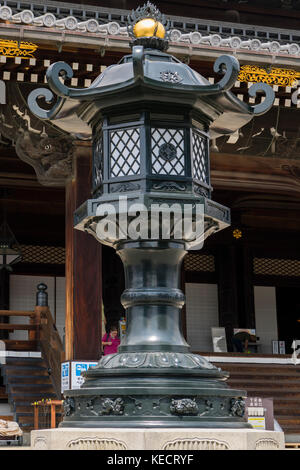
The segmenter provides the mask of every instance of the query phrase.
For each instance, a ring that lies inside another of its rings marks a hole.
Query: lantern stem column
[[[179,288],[181,263],[186,253],[183,242],[159,241],[125,241],[118,244],[117,252],[122,260],[125,272],[125,290],[121,298],[121,302],[126,309],[127,327],[126,335],[119,348],[119,352],[189,352],[189,347],[182,335],[180,327],[180,314],[185,301],[184,295]]]

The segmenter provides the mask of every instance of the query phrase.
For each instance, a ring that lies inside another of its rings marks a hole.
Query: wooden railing
[[[48,306],[43,307],[37,306],[35,309],[35,317],[31,321],[35,321],[39,326],[39,336],[38,340],[43,357],[47,365],[50,370],[52,382],[56,393],[57,397],[61,399],[61,364],[64,360],[64,354],[63,345],[52,316]]]
[[[17,330],[22,330],[28,332],[28,336],[26,340],[17,340],[5,339],[1,340],[6,344],[6,349],[27,350],[35,350],[37,346],[37,342],[39,337],[39,324],[35,320],[36,315],[35,311],[27,311],[5,310],[0,310],[0,317],[29,317],[29,323],[20,324],[18,323],[0,323],[0,331],[6,331],[11,333]]]
[[[29,323],[25,324],[0,323],[0,330],[5,330],[11,332],[18,330],[23,330],[28,332],[28,336],[27,340],[13,340],[7,339],[3,340],[8,349],[15,349],[27,351],[39,349],[46,364],[49,369],[53,386],[58,399],[61,399],[61,363],[64,359],[63,345],[48,306],[36,306],[34,311],[0,310],[0,316],[16,317],[17,316],[29,317]]]

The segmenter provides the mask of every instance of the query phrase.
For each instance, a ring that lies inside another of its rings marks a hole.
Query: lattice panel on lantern
[[[214,256],[212,255],[208,255],[192,254],[188,253],[185,258],[184,261],[184,267],[185,271],[198,271],[215,272],[215,263]]]
[[[253,263],[253,268],[254,274],[261,275],[285,276],[290,277],[296,277],[300,276],[300,260],[284,259],[259,258],[254,258]]]
[[[180,129],[153,128],[151,132],[152,171],[152,174],[167,175],[184,176],[185,172],[184,147],[184,131]]]
[[[136,127],[131,129],[125,129],[110,132],[110,177],[121,177],[125,176],[136,175],[140,173],[140,130]]]
[[[206,140],[204,137],[193,131],[192,134],[192,151],[193,173],[193,177],[202,182],[208,183],[208,172],[207,161]]]
[[[52,264],[65,264],[65,247],[42,246],[24,245],[20,245],[21,252],[22,254],[22,258],[21,262],[24,263]]]
[[[94,143],[93,158],[93,188],[95,189],[100,187],[102,182],[103,176],[103,140],[101,135]]]

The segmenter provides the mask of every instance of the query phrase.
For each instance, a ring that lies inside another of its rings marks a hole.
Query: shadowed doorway
[[[277,317],[278,325],[278,339],[286,342],[286,354],[292,354],[293,350],[291,348],[292,341],[296,339],[300,340],[300,304],[299,289],[295,287],[277,287],[276,290]]]

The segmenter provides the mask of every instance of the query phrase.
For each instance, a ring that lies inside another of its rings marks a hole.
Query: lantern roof
[[[63,62],[54,63],[48,69],[46,75],[50,89],[39,88],[31,92],[28,98],[28,105],[32,112],[41,119],[50,120],[58,127],[81,138],[91,138],[93,125],[109,110],[124,105],[128,108],[145,103],[157,104],[157,110],[176,105],[195,110],[212,138],[232,133],[250,121],[254,115],[263,114],[273,105],[274,93],[271,87],[264,83],[256,83],[249,88],[249,95],[255,97],[259,91],[265,95],[264,101],[253,106],[239,100],[230,90],[237,79],[239,72],[239,63],[234,56],[222,55],[214,62],[214,72],[224,74],[217,83],[213,84],[186,64],[166,52],[167,47],[168,29],[167,24],[151,4],[146,4],[138,14],[131,17],[130,29],[132,38],[132,54],[126,56],[117,64],[111,65],[102,72],[88,88],[82,89],[67,87],[60,78],[71,79],[73,75],[72,67]],[[47,102],[52,102],[56,94],[57,100],[52,109],[42,109],[38,103],[39,98],[43,97]]]

